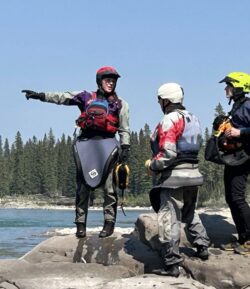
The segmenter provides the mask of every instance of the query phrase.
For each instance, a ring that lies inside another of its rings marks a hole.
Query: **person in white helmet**
[[[159,240],[161,244],[161,255],[163,259],[163,268],[153,270],[156,274],[179,277],[179,265],[183,261],[179,251],[181,221],[186,223],[186,229],[192,239],[194,245],[197,249],[196,256],[203,260],[207,260],[209,256],[208,247],[210,242],[205,229],[198,215],[195,210],[198,188],[203,182],[203,178],[198,169],[198,153],[201,146],[202,138],[200,124],[196,116],[187,111],[182,103],[184,94],[182,87],[176,83],[164,83],[158,90],[158,101],[164,114],[163,118],[157,126],[151,138],[151,146],[153,157],[145,163],[149,173],[159,177],[157,185],[153,187],[150,193],[150,200],[153,208],[158,214]]]

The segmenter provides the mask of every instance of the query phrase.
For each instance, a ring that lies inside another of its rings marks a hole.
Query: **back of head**
[[[160,97],[162,99],[166,99],[170,101],[172,103],[182,103],[184,95],[184,92],[182,88],[179,84],[175,83],[166,83],[162,85],[161,85],[158,90],[158,97]]]

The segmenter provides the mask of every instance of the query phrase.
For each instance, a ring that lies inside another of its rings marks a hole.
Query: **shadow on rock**
[[[223,244],[227,243],[231,241],[232,237],[236,232],[235,227],[233,224],[229,223],[227,218],[221,215],[214,214],[214,215],[210,214],[206,214],[204,213],[199,215],[207,231],[207,233],[211,241],[211,245],[215,247],[219,247],[222,243]]]

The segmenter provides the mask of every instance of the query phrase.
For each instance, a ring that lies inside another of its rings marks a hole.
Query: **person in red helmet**
[[[78,106],[81,112],[80,116],[75,122],[80,129],[74,144],[74,155],[77,171],[76,211],[75,222],[77,229],[76,236],[83,239],[86,235],[86,227],[88,211],[88,206],[91,193],[97,188],[101,187],[104,192],[104,201],[103,205],[104,215],[104,225],[99,235],[100,238],[108,237],[113,234],[116,219],[117,209],[117,194],[113,176],[113,171],[117,162],[125,162],[128,158],[130,146],[129,111],[128,103],[117,95],[115,90],[117,81],[120,76],[114,67],[106,66],[98,69],[96,75],[97,91],[93,92],[84,91],[62,92],[37,92],[29,90],[22,90],[27,99],[36,99],[57,104],[70,105]],[[119,143],[116,138],[116,133],[119,133]]]

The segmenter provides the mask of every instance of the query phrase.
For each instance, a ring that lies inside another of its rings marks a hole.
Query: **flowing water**
[[[35,246],[47,238],[44,234],[51,230],[59,228],[75,228],[74,219],[74,210],[32,209],[0,209],[0,259],[19,258],[29,251]],[[133,227],[138,215],[145,212],[149,212],[149,210],[126,210],[126,215],[125,217],[119,209],[118,211],[116,228],[128,228]],[[93,228],[98,227],[103,225],[103,214],[102,210],[89,210],[87,228]]]

